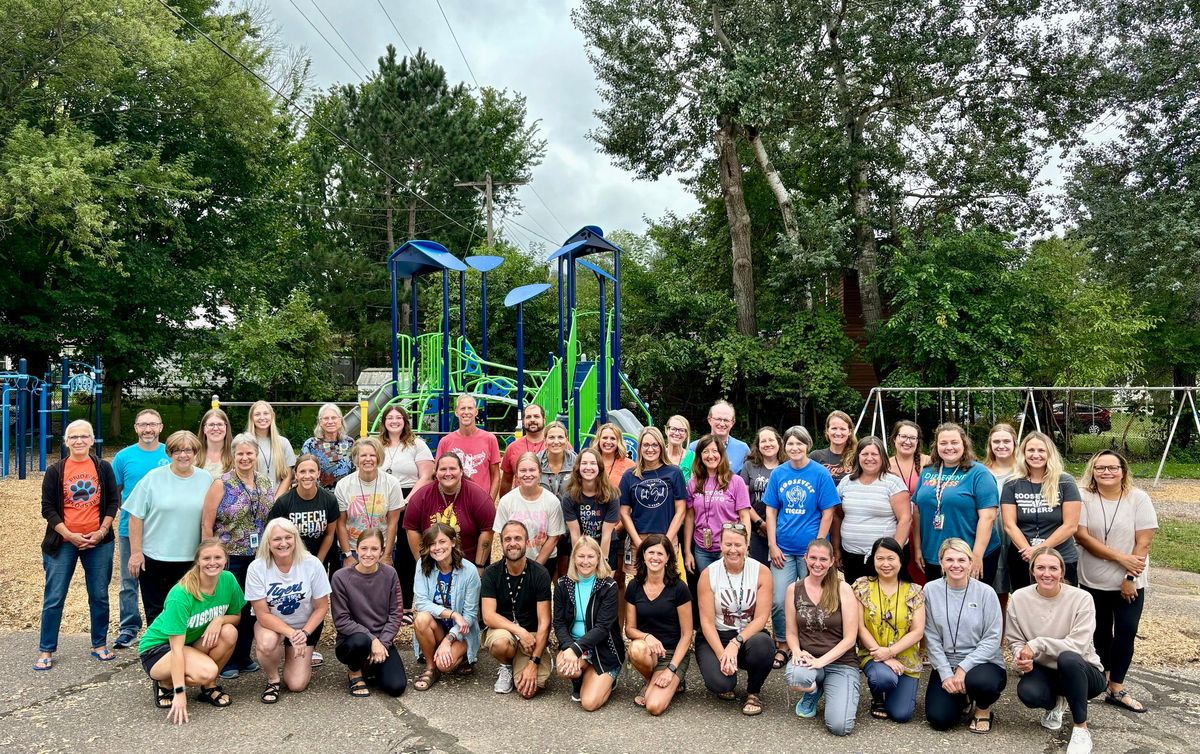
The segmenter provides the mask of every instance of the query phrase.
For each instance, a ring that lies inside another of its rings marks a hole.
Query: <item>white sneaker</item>
[[[1074,727],[1072,733],[1067,749],[1067,754],[1090,754],[1093,749],[1092,737],[1088,728]]]
[[[514,690],[513,673],[512,665],[500,664],[497,675],[497,679],[494,688],[495,693],[505,694],[510,693]]]
[[[314,650],[311,656],[310,666],[314,668],[319,667],[323,665],[323,656],[321,653]]]
[[[1045,712],[1041,721],[1041,725],[1045,728],[1052,731],[1057,731],[1061,729],[1063,722],[1064,713],[1067,707],[1067,701],[1064,696],[1059,696],[1055,707]]]

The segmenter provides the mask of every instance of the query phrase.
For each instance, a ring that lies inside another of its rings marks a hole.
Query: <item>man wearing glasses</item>
[[[731,469],[734,474],[739,474],[749,451],[749,446],[745,443],[730,435],[736,419],[734,407],[728,402],[722,399],[713,404],[708,413],[707,419],[712,433],[724,444],[727,458]],[[696,440],[689,445],[689,450],[695,451]]]
[[[123,506],[139,481],[151,470],[170,462],[164,446],[159,440],[163,425],[160,414],[151,408],[139,412],[135,419],[134,428],[138,438],[138,444],[125,447],[114,456],[112,465],[121,495],[122,508],[118,524],[118,542],[120,562],[120,585],[119,604],[120,620],[118,634],[113,644],[115,649],[123,649],[132,646],[142,625],[138,604],[138,579],[129,574],[128,565],[130,550],[128,527],[129,516]]]

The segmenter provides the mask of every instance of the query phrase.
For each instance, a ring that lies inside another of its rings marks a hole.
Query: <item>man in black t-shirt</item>
[[[482,576],[481,590],[483,623],[488,628],[483,646],[501,663],[494,689],[497,693],[510,693],[515,688],[522,697],[530,699],[547,683],[552,667],[547,647],[552,619],[550,577],[544,566],[526,557],[527,529],[521,521],[508,520],[500,531],[504,559],[487,567]]]

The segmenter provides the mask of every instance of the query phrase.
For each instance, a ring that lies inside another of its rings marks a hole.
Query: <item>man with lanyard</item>
[[[526,556],[527,530],[522,522],[510,520],[502,527],[501,536],[504,559],[489,566],[483,574],[481,587],[482,621],[488,630],[483,645],[500,664],[494,692],[509,693],[515,688],[524,699],[531,699],[547,683],[551,670],[551,660],[547,648],[552,620],[550,575],[544,567]]]
[[[500,454],[497,440],[493,434],[478,427],[476,423],[478,410],[475,398],[468,393],[458,395],[455,406],[455,414],[459,421],[459,428],[443,437],[438,444],[436,456],[441,456],[447,453],[455,453],[462,462],[466,479],[477,485],[489,495],[495,505],[499,501],[502,478],[500,470]]]
[[[490,561],[495,511],[494,504],[483,490],[465,480],[461,459],[454,452],[439,456],[436,462],[434,483],[423,486],[411,494],[403,515],[403,527],[414,558],[419,561],[421,536],[433,524],[442,523],[458,531],[464,558],[481,568]]]
[[[749,451],[749,447],[746,443],[730,435],[736,420],[735,409],[730,403],[722,399],[713,404],[708,413],[707,419],[712,434],[716,436],[724,445],[728,462],[733,473],[739,474]],[[694,452],[698,441],[693,441],[687,448]]]
[[[540,453],[545,447],[545,437],[544,428],[546,423],[544,410],[539,404],[527,404],[524,409],[522,424],[524,434],[509,444],[505,450],[501,463],[501,470],[503,474],[500,493],[502,495],[513,489],[516,462],[524,452]]]
[[[138,438],[138,444],[125,447],[114,456],[112,466],[123,505],[139,481],[152,469],[169,464],[170,460],[159,438],[163,425],[160,414],[152,409],[145,409],[136,414],[134,428]],[[116,649],[123,649],[132,646],[142,625],[141,616],[138,607],[138,579],[129,575],[128,564],[130,553],[130,545],[128,527],[129,514],[122,508],[118,525],[118,543],[120,563],[119,624],[118,634],[112,646]]]

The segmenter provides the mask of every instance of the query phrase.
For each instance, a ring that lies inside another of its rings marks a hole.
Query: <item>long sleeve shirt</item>
[[[1004,664],[1000,646],[1002,617],[997,594],[989,587],[972,577],[964,589],[951,589],[945,579],[938,579],[927,584],[924,588],[926,615],[925,639],[930,662],[941,678],[945,679],[960,667],[966,672],[981,664],[990,663],[1002,668]]]
[[[335,573],[331,582],[331,608],[339,642],[354,634],[367,634],[379,639],[384,645],[389,645],[399,631],[403,612],[403,604],[400,582],[394,569],[381,563],[375,573],[365,574],[354,568],[343,568]]]
[[[1091,595],[1081,589],[1064,583],[1055,598],[1042,597],[1035,584],[1018,590],[1010,596],[1007,613],[1007,626],[1005,634],[1014,655],[1027,645],[1032,652],[1034,663],[1057,669],[1058,656],[1063,652],[1072,651],[1078,653],[1084,660],[1098,669],[1102,669],[1101,661],[1094,648],[1093,637],[1096,625],[1095,605]]]

